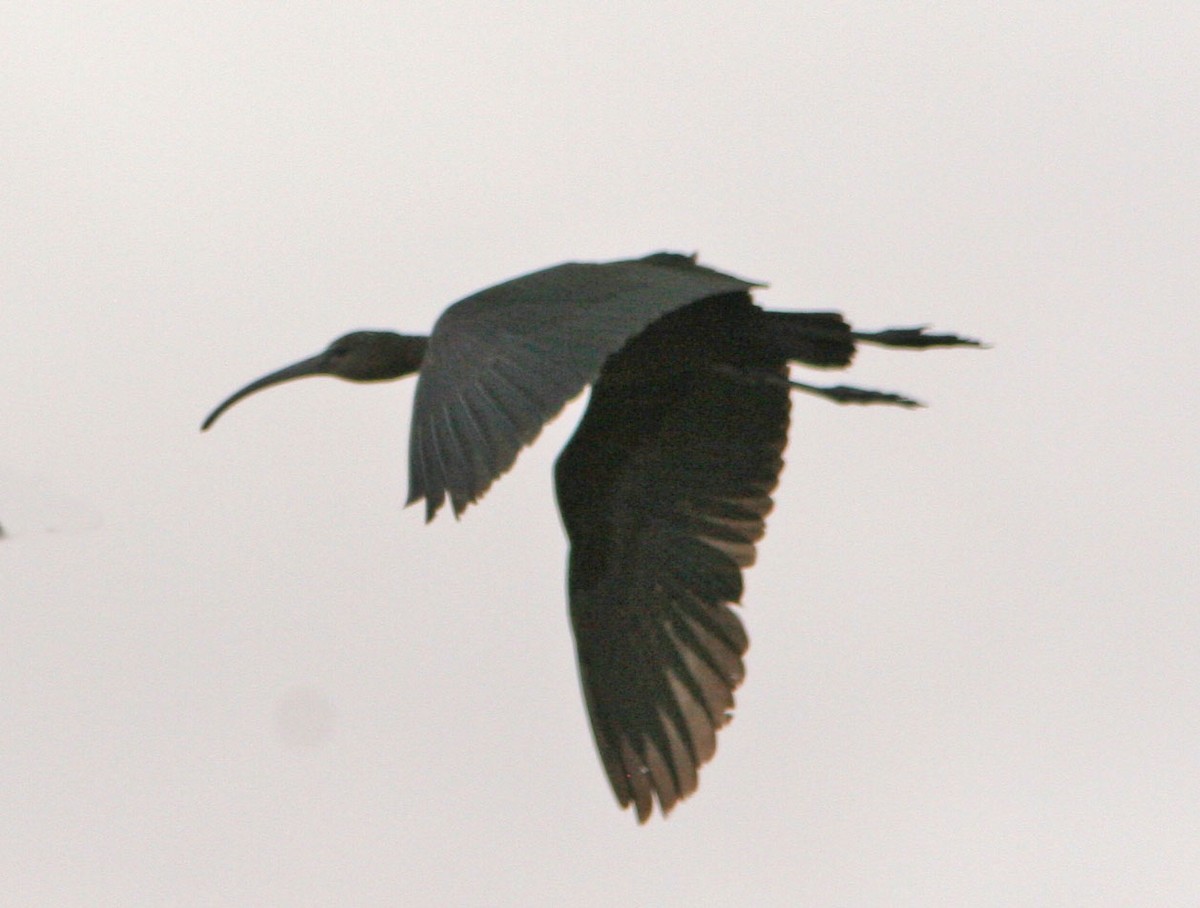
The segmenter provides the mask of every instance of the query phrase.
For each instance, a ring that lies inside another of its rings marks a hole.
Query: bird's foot
[[[903,328],[892,328],[874,332],[853,332],[853,337],[857,340],[882,346],[922,349],[933,347],[960,346],[982,347],[986,345],[975,339],[962,337],[952,334],[926,334],[928,325]]]
[[[795,381],[788,381],[789,386],[840,404],[884,404],[912,408],[925,406],[918,401],[899,394],[843,385],[823,387],[811,385]]]

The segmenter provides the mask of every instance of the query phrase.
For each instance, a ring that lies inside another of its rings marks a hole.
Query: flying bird
[[[329,375],[357,382],[387,381],[418,373],[410,436],[408,505],[424,499],[427,521],[449,500],[456,517],[478,500],[567,402],[591,385],[590,402],[575,433],[555,464],[558,505],[569,541],[569,608],[583,693],[601,762],[621,807],[634,805],[639,823],[648,820],[656,799],[663,815],[697,789],[698,769],[715,755],[716,731],[730,719],[748,638],[732,606],[742,599],[742,570],[752,564],[783,463],[792,388],[842,403],[919,405],[899,394],[845,386],[817,386],[790,380],[788,363],[824,368],[849,367],[859,342],[902,348],[979,346],[978,341],[917,327],[857,332],[836,312],[763,311],[750,297],[757,284],[699,265],[694,256],[660,252],[637,260],[562,264],[486,288],[448,307],[427,337],[360,330],[335,340],[321,353],[258,379],[223,401],[202,424],[205,430],[233,404],[262,389],[303,376]]]

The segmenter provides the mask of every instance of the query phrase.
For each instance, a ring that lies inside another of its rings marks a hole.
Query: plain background
[[[1200,679],[1196,382],[1200,272],[1200,11],[1191,3],[374,3],[370,2],[6,3],[0,12],[0,390],[0,520],[12,533],[0,546],[0,872],[6,905],[1194,905],[1200,902]],[[931,404],[919,412],[840,408],[796,394],[787,467],[758,565],[748,574],[749,677],[696,797],[641,829],[615,806],[595,755],[577,685],[563,593],[565,546],[552,497],[551,466],[581,411],[576,403],[461,522],[403,509],[411,383],[363,387],[318,379],[244,402],[204,437],[197,424],[227,392],[358,327],[426,331],[446,304],[489,283],[564,260],[627,258],[660,249],[699,250],[705,262],[773,285],[759,299],[777,308],[839,308],[865,328],[925,322],[991,340],[990,351],[863,352],[848,381],[907,392]]]

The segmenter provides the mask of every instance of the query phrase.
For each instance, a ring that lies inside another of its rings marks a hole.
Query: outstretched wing
[[[484,493],[494,480],[510,468],[521,448],[534,440],[544,424],[598,375],[606,359],[658,318],[694,301],[721,293],[743,292],[757,285],[698,265],[688,256],[660,252],[642,259],[597,264],[567,263],[490,287],[451,306],[436,323],[423,361],[416,391],[410,443],[410,503],[425,498],[427,519],[431,519],[449,494],[456,516]]]
[[[741,570],[752,563],[781,467],[790,411],[784,362],[738,363],[776,381],[755,381],[716,362],[697,365],[696,337],[685,340],[688,349],[671,351],[665,330],[658,351],[648,335],[643,350],[629,349],[615,358],[594,387],[587,413],[555,467],[559,504],[571,543],[569,576],[570,608],[582,686],[600,758],[620,804],[634,803],[639,821],[649,818],[655,796],[664,814],[697,787],[697,769],[714,755],[716,730],[726,723],[744,672],[742,658],[749,641],[733,609],[743,590]],[[682,310],[667,321],[683,322],[690,310]]]

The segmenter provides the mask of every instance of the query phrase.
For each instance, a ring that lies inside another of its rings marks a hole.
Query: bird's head
[[[332,342],[324,351],[306,362],[312,365],[312,374],[325,374],[356,382],[393,380],[413,374],[419,369],[428,339],[385,331],[357,331],[346,334]]]
[[[356,382],[367,382],[397,379],[418,372],[423,358],[428,338],[420,336],[403,335],[386,331],[357,331],[345,335],[334,341],[321,353],[264,376],[236,392],[219,405],[203,423],[202,430],[208,429],[222,413],[244,398],[262,389],[295,379],[315,375],[328,375]]]

